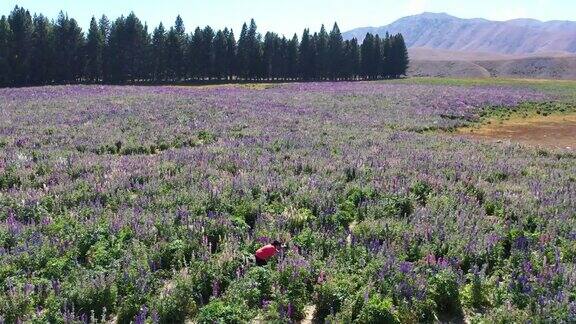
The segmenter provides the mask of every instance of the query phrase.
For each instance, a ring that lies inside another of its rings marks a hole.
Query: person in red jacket
[[[264,246],[257,250],[255,254],[256,264],[259,266],[263,266],[267,264],[268,260],[276,255],[280,250],[282,246],[280,242],[279,241],[275,241],[271,244],[269,244]]]

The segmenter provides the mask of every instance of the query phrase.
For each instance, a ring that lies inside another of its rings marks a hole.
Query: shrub
[[[20,187],[22,183],[19,176],[17,176],[13,171],[9,170],[8,170],[1,174],[0,175],[0,190],[7,190],[15,188]]]
[[[496,171],[489,174],[485,177],[485,180],[490,183],[494,183],[503,181],[508,179],[509,175],[506,172],[502,171]]]
[[[161,261],[162,266],[164,269],[168,269],[172,267],[178,267],[180,262],[184,260],[187,248],[185,242],[179,239],[176,239],[171,242],[162,248]]]
[[[331,280],[325,283],[317,285],[315,288],[315,303],[316,307],[315,320],[324,321],[328,315],[338,313],[341,309],[347,299],[355,293],[356,287],[350,277],[346,276],[342,276]]]
[[[355,319],[354,323],[364,324],[379,323],[400,323],[395,313],[392,300],[389,298],[384,298],[378,294],[375,294],[365,303],[357,318]]]
[[[302,230],[306,227],[306,225],[315,220],[313,213],[309,209],[303,208],[296,210],[292,208],[292,209],[287,208],[284,213],[287,218],[288,222],[288,226],[291,232],[294,232]]]
[[[304,228],[298,235],[294,237],[293,242],[303,249],[306,250],[311,250],[315,248],[318,235],[311,229],[309,228]]]
[[[286,300],[286,306],[290,306],[291,312],[291,319],[296,320],[302,319],[304,316],[304,308],[308,303],[313,290],[313,284],[318,278],[312,274],[310,267],[306,266],[306,261],[300,256],[295,253],[290,252],[278,267],[278,282],[280,289]]]
[[[200,143],[199,142],[200,145],[205,144],[209,144],[213,143],[216,139],[216,136],[213,134],[207,131],[203,130],[198,133],[198,139]]]
[[[391,231],[389,227],[389,224],[385,223],[387,221],[379,220],[365,220],[360,222],[353,227],[352,232],[355,238],[362,241],[367,242],[374,240],[381,241],[391,236]]]
[[[235,205],[233,209],[233,217],[244,222],[252,229],[255,225],[258,214],[258,210],[256,204],[248,201],[244,201]]]
[[[427,298],[421,299],[414,298],[408,301],[402,300],[397,308],[397,317],[401,323],[433,323],[435,319],[434,316],[434,312],[435,306],[433,301]]]
[[[420,180],[415,183],[412,186],[409,191],[410,193],[416,197],[417,201],[424,205],[425,205],[429,195],[432,193],[432,188],[430,184],[422,180]]]
[[[356,219],[356,217],[354,213],[347,210],[338,210],[332,217],[332,222],[342,227],[346,227]]]
[[[409,196],[399,195],[390,195],[383,198],[380,202],[380,204],[374,214],[374,217],[378,219],[379,218],[391,217],[404,218],[408,217],[412,214],[414,210],[414,206],[412,201]]]
[[[497,202],[492,202],[490,201],[485,203],[485,211],[486,215],[491,216],[496,216],[502,218],[506,217],[506,213],[504,207],[501,203]]]
[[[467,184],[465,188],[465,191],[468,196],[475,198],[478,202],[479,204],[483,204],[485,199],[485,193],[482,189],[478,188],[472,184]]]
[[[436,305],[436,310],[439,315],[459,315],[462,313],[460,299],[459,289],[456,275],[451,270],[442,270],[432,277],[429,284],[430,288],[430,294]]]
[[[200,309],[197,319],[197,323],[202,324],[224,323],[231,324],[238,324],[247,322],[253,318],[253,312],[245,305],[241,303],[225,301],[226,300],[215,299]]]
[[[356,293],[351,293],[345,300],[339,312],[331,314],[325,318],[325,323],[353,323],[357,319],[365,304],[367,300],[366,291],[360,288]]]
[[[468,277],[469,282],[462,290],[462,302],[471,307],[478,309],[486,305],[486,298],[481,278],[479,274],[469,274]]]
[[[199,298],[198,293],[191,282],[181,278],[178,278],[174,288],[156,302],[155,308],[157,311],[159,317],[160,323],[184,323],[185,319],[197,315],[197,306],[196,302]]]
[[[140,296],[137,294],[132,293],[123,297],[121,302],[119,304],[117,314],[117,324],[131,324],[141,309],[144,300],[143,300],[145,296]]]
[[[101,317],[104,309],[105,309],[109,312],[114,312],[118,295],[118,290],[111,277],[100,274],[93,275],[95,276],[79,278],[78,282],[68,289],[69,294],[68,298],[73,304],[77,314],[84,314],[88,315],[93,312],[97,318]]]
[[[16,287],[15,293],[13,293],[9,296],[8,294],[0,294],[0,319],[8,323],[18,323],[23,320],[25,321],[26,317],[34,311],[33,301],[28,295],[23,292],[23,288],[19,286],[20,287]]]
[[[249,308],[256,308],[260,306],[262,300],[266,300],[270,299],[272,292],[272,275],[269,269],[264,267],[253,267],[246,273],[245,277],[232,283],[226,294],[232,298],[236,298],[246,303]]]

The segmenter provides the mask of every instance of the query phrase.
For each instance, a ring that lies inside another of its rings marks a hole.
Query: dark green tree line
[[[208,26],[187,33],[183,19],[178,15],[173,26],[168,28],[161,24],[149,32],[148,27],[133,13],[118,18],[112,22],[105,16],[91,19],[89,28],[85,34],[76,20],[61,12],[56,20],[50,20],[42,15],[31,15],[29,11],[17,6],[9,15],[0,17],[0,86],[17,86],[77,83],[105,83],[180,82],[214,80],[301,80],[305,81],[324,80],[355,80],[395,78],[405,75],[409,63],[407,49],[402,35],[387,35],[383,38],[369,33],[361,44],[355,39],[345,41],[336,23],[329,33],[323,25],[318,33],[311,34],[309,29],[304,30],[301,39],[296,34],[290,39],[272,32],[260,33],[254,20],[243,26],[237,40],[232,29],[215,30]]]

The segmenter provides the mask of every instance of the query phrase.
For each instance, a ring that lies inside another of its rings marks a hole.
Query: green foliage
[[[215,299],[200,309],[197,319],[197,323],[202,324],[222,323],[239,324],[244,323],[252,319],[253,313],[245,305],[238,303],[227,302],[219,299]]]
[[[19,318],[21,320],[25,314],[30,314],[33,310],[33,305],[32,301],[26,294],[22,293],[17,293],[10,296],[4,295],[5,294],[0,295],[0,312],[2,319],[8,323],[17,323]]]
[[[80,313],[89,314],[93,312],[98,319],[103,313],[104,309],[110,313],[114,313],[118,295],[118,290],[116,284],[112,282],[111,278],[102,275],[98,275],[93,277],[78,277],[78,282],[73,283],[68,298],[74,306],[77,312]]]
[[[293,238],[294,243],[306,250],[311,250],[315,248],[319,244],[319,240],[320,240],[313,230],[310,228],[305,228],[296,236]]]
[[[300,231],[304,230],[310,224],[316,220],[316,218],[310,210],[306,208],[302,208],[297,210],[289,209],[285,210],[285,214],[287,215],[288,221],[288,225],[289,229],[293,232]]]
[[[498,202],[495,202],[489,201],[485,203],[485,211],[486,215],[491,216],[496,216],[503,219],[506,215],[506,212],[502,203]]]
[[[232,298],[236,298],[246,303],[249,308],[256,308],[261,306],[261,300],[271,300],[272,294],[273,274],[270,269],[263,267],[254,267],[247,272],[244,278],[233,283],[229,288],[227,294]]]
[[[475,198],[478,202],[479,204],[483,204],[485,200],[485,194],[484,190],[481,189],[470,183],[468,183],[465,187],[465,191],[468,196]]]
[[[237,204],[233,207],[233,217],[237,220],[246,224],[250,227],[254,227],[259,212],[255,203],[247,201],[244,201]]]
[[[185,319],[195,317],[198,311],[197,306],[197,302],[200,298],[199,293],[193,281],[187,280],[187,277],[180,277],[175,280],[174,287],[165,293],[165,295],[158,299],[153,307],[157,312],[161,323],[184,323]]]
[[[462,313],[462,310],[460,300],[459,287],[456,276],[451,270],[443,270],[434,275],[430,280],[430,295],[436,305],[436,310],[438,314],[458,315]]]
[[[432,188],[430,184],[424,181],[420,180],[419,180],[411,186],[410,190],[409,190],[411,194],[412,194],[416,197],[417,201],[424,205],[425,205],[429,195],[432,193]]]
[[[410,216],[414,211],[414,204],[410,197],[403,195],[389,195],[382,198],[379,202],[378,206],[374,212],[374,216],[376,219],[383,218],[406,218]]]
[[[482,280],[479,274],[469,274],[467,277],[469,283],[464,286],[461,292],[461,297],[463,304],[464,304],[475,309],[479,309],[487,305],[487,298],[484,285],[483,286]]]
[[[491,183],[495,183],[503,181],[508,179],[509,175],[504,171],[494,171],[486,176],[485,179],[487,181]]]
[[[378,294],[375,294],[369,298],[369,299],[364,305],[361,310],[354,322],[355,323],[363,324],[378,323],[400,323],[395,312],[392,300],[389,298],[384,298]]]
[[[327,316],[340,312],[346,301],[348,299],[355,295],[357,288],[354,278],[350,276],[340,276],[333,279],[330,279],[326,282],[316,285],[314,291],[315,298],[314,303],[316,307],[315,319],[321,321],[325,320]]]
[[[16,176],[15,172],[10,168],[8,169],[2,173],[0,173],[0,190],[7,190],[19,187],[22,183],[20,178],[17,174]]]

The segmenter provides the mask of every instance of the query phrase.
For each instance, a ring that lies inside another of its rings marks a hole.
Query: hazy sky
[[[260,31],[273,31],[290,36],[296,32],[300,35],[305,26],[317,30],[322,23],[330,26],[337,20],[342,31],[358,27],[385,25],[401,17],[426,11],[435,12],[444,12],[464,18],[478,17],[499,20],[518,18],[535,18],[541,20],[576,20],[576,0],[162,0],[17,0],[0,0],[0,15],[7,14],[17,5],[22,6],[33,12],[42,13],[54,19],[60,10],[67,12],[70,16],[76,18],[85,30],[92,15],[99,17],[104,14],[111,18],[134,11],[138,17],[154,28],[160,21],[171,27],[177,14],[182,15],[188,31],[199,25],[203,26],[208,24],[215,28],[231,27],[238,32],[243,22],[255,17]]]

